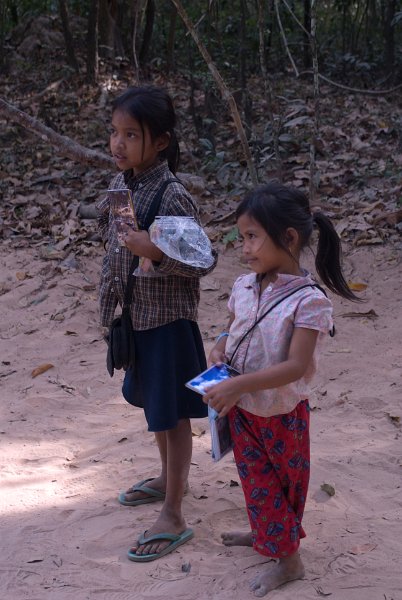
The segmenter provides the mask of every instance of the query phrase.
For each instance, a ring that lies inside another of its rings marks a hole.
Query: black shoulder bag
[[[319,289],[325,296],[327,295],[324,289],[320,285],[316,284],[306,284],[295,289],[276,302],[264,313],[259,317],[249,329],[241,338],[237,344],[233,353],[227,364],[231,365],[234,357],[241,344],[244,340],[259,323],[275,308],[281,303],[288,298],[297,292],[305,288],[311,287],[311,288],[315,287]],[[335,328],[333,327],[329,333],[332,338],[335,333]]]
[[[108,346],[106,364],[107,362],[107,370],[112,378],[114,374],[114,370],[126,369],[134,365],[135,357],[134,335],[131,318],[130,309],[132,300],[134,281],[134,271],[138,266],[139,260],[139,256],[134,256],[130,265],[127,283],[124,295],[124,300],[122,308],[122,313],[112,321],[107,337]],[[144,229],[148,230],[154,220],[159,208],[166,187],[172,182],[179,182],[179,180],[173,178],[164,181],[158,190],[147,213],[144,223]]]

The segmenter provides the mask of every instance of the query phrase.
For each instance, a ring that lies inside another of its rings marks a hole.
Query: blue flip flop
[[[152,478],[148,478],[137,483],[133,485],[129,492],[121,492],[118,497],[119,503],[125,506],[136,506],[165,500],[165,493],[149,487],[146,484],[154,479]],[[140,492],[147,495],[146,497],[135,500],[126,500],[126,494],[133,492]]]
[[[135,562],[149,562],[158,559],[175,550],[176,548],[190,540],[194,535],[193,529],[187,529],[180,534],[160,533],[146,537],[146,532],[138,538],[138,543],[141,545],[155,541],[170,541],[170,544],[165,549],[158,553],[146,554],[138,555],[134,552],[130,550],[128,552],[128,559]]]

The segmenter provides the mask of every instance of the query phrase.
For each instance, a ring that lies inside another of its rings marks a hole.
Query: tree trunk
[[[132,41],[131,39],[132,47],[132,52],[135,77],[138,82],[140,79],[140,68],[139,57],[137,51],[137,40],[138,36],[139,26],[141,19],[140,15],[143,8],[143,0],[134,0],[132,3],[133,25],[132,32]]]
[[[251,99],[247,87],[247,69],[246,52],[247,54],[246,45],[246,20],[247,12],[245,0],[240,0],[240,12],[239,35],[239,78],[241,86],[241,92],[242,106],[246,128],[247,137],[250,138],[252,129],[252,116]]]
[[[2,70],[6,65],[6,55],[4,46],[5,38],[6,26],[7,10],[6,6],[3,1],[0,5],[0,69]]]
[[[170,73],[174,66],[174,51],[175,35],[177,19],[177,11],[176,7],[172,3],[171,7],[169,29],[168,35],[167,50],[167,73]]]
[[[123,40],[123,34],[124,26],[127,20],[127,16],[129,13],[129,3],[125,0],[109,0],[111,7],[111,16],[113,20],[114,26],[113,32],[114,48],[114,52],[116,56],[125,56],[125,48]]]
[[[320,117],[320,101],[319,78],[316,34],[317,14],[317,4],[318,0],[311,0],[311,7],[310,42],[313,67],[314,81],[314,106],[313,129],[310,144],[310,201],[311,205],[315,203],[317,189],[318,187],[316,163],[316,153],[315,149],[318,144]]]
[[[303,23],[305,31],[303,34],[304,43],[303,41],[303,51],[304,66],[306,69],[310,69],[312,65],[310,43],[310,39],[309,35],[311,32],[311,7],[310,0],[304,0],[304,21]]]
[[[69,65],[79,74],[79,67],[77,59],[75,54],[73,37],[71,31],[69,20],[69,16],[68,11],[67,4],[66,0],[59,0],[59,8],[62,24],[65,42],[66,47],[67,59]]]
[[[98,30],[99,8],[99,0],[91,0],[88,17],[87,44],[87,81],[92,84],[96,83],[98,76]]]
[[[258,15],[259,37],[259,54],[261,71],[264,87],[265,97],[267,105],[268,115],[271,124],[272,136],[275,159],[276,175],[279,180],[282,181],[282,164],[279,147],[280,117],[275,118],[274,107],[274,99],[272,87],[268,75],[267,60],[265,40],[265,23],[264,0],[258,0]]]
[[[145,24],[139,56],[139,61],[141,68],[144,68],[146,65],[149,53],[152,38],[155,16],[155,4],[154,0],[148,0],[146,7],[145,14]]]
[[[99,31],[99,54],[102,56],[112,58],[114,53],[114,36],[115,22],[111,14],[108,0],[99,0],[98,33]]]
[[[387,0],[385,10],[384,30],[385,46],[385,52],[384,56],[385,68],[387,74],[392,74],[394,69],[395,53],[394,27],[392,24],[396,11],[396,0]]]

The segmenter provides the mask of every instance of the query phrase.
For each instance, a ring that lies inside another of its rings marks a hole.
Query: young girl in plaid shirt
[[[130,266],[134,255],[153,260],[154,276],[135,276],[131,310],[135,347],[135,365],[126,371],[122,393],[129,403],[144,409],[149,431],[154,432],[161,459],[160,476],[146,478],[119,495],[119,502],[125,506],[135,506],[163,500],[162,509],[156,521],[128,552],[129,559],[140,562],[153,560],[170,552],[193,536],[193,531],[187,527],[182,512],[182,501],[187,485],[192,449],[190,418],[205,417],[207,412],[200,396],[185,387],[185,383],[207,367],[200,333],[196,323],[199,298],[199,278],[211,271],[217,262],[207,269],[193,267],[168,257],[151,242],[147,231],[141,229],[153,200],[163,182],[173,177],[179,162],[179,148],[175,133],[175,113],[171,98],[162,88],[150,87],[131,87],[113,102],[110,148],[115,162],[121,172],[112,180],[111,189],[129,188],[132,192],[140,231],[126,228],[125,247],[119,246],[114,223],[110,213],[110,200],[108,196],[97,203],[98,221],[103,239],[107,244],[107,253],[104,259],[100,287],[101,325],[110,326],[117,304],[122,305]],[[158,215],[189,216],[199,221],[198,209],[193,199],[180,182],[174,181],[167,185],[158,211]]]
[[[203,398],[222,416],[228,414],[234,446],[234,454],[246,502],[251,531],[247,533],[227,533],[222,536],[225,545],[249,545],[262,555],[275,559],[251,584],[254,594],[259,597],[287,582],[304,577],[304,568],[298,551],[301,538],[305,537],[302,520],[309,482],[309,402],[310,382],[315,372],[317,349],[332,327],[332,304],[300,264],[301,250],[309,245],[314,223],[319,233],[316,267],[321,278],[331,291],[348,299],[356,299],[348,287],[340,268],[340,241],[330,221],[323,213],[311,213],[308,200],[302,192],[274,182],[249,193],[237,208],[237,223],[243,242],[243,255],[253,273],[242,276],[235,282],[228,306],[230,311],[229,333],[220,335],[210,355],[210,362],[230,362],[241,374],[211,387]]]

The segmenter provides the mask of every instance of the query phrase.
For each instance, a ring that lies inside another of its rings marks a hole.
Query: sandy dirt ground
[[[220,541],[220,532],[247,525],[241,488],[231,455],[214,464],[210,455],[210,441],[206,420],[193,421],[194,445],[189,492],[185,498],[184,510],[188,525],[195,529],[195,538],[173,553],[147,565],[130,563],[125,554],[131,544],[153,521],[161,505],[153,504],[130,508],[118,505],[117,492],[158,472],[157,451],[141,411],[126,404],[120,393],[122,373],[111,379],[105,369],[105,347],[98,321],[96,290],[102,254],[101,248],[93,248],[86,256],[70,257],[66,260],[43,258],[39,248],[12,248],[8,241],[0,246],[1,273],[0,374],[1,389],[0,462],[0,600],[67,600],[198,599],[235,600],[253,597],[247,582],[265,566],[266,559],[249,548],[225,548]],[[345,258],[347,279],[367,284],[362,305],[334,299],[337,336],[327,342],[312,400],[312,476],[304,521],[307,537],[302,543],[302,552],[307,577],[270,593],[269,600],[310,600],[327,597],[333,600],[402,600],[401,385],[401,336],[402,326],[400,248],[387,245],[354,247]],[[207,349],[226,321],[227,296],[235,276],[244,270],[239,263],[237,250],[232,249],[221,255],[216,271],[203,281],[200,324]],[[46,363],[54,366],[33,378],[32,370]],[[324,482],[334,487],[334,496],[320,488]]]

